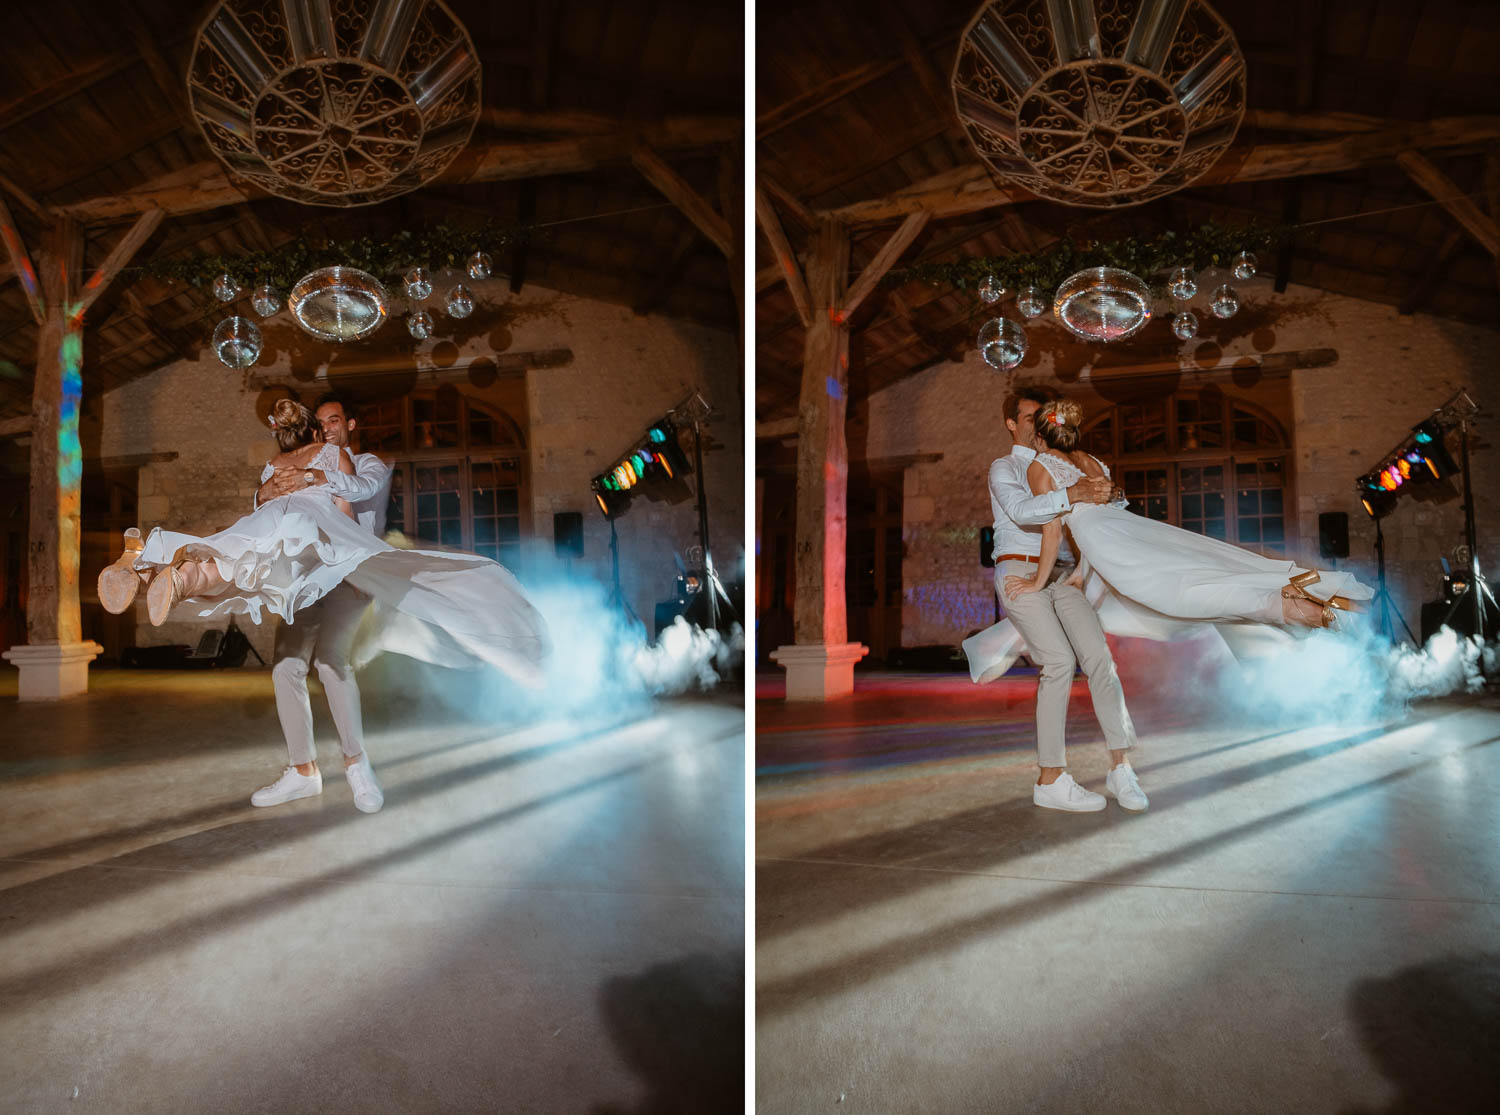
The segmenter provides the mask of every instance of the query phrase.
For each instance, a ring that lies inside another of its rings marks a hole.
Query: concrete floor
[[[1034,679],[1013,676],[984,689],[952,675],[859,675],[853,699],[828,706],[786,705],[775,677],[761,677],[756,712],[756,919],[757,1107],[760,1112],[1423,1112],[1494,1111],[1500,1077],[1500,694],[1429,701],[1383,721],[1285,726],[1201,714],[1167,698],[1130,700],[1142,742],[1134,762],[1152,802],[1148,813],[1061,814],[1032,807]],[[1070,707],[1070,768],[1081,783],[1100,791],[1107,760],[1081,679]]]
[[[0,677],[0,894],[0,1110],[7,1112],[697,1112],[717,1109],[727,1089],[737,1109],[744,1079],[744,715],[741,695],[676,700],[589,722],[565,719],[510,728],[406,702],[385,707],[366,690],[367,745],[387,796],[382,813],[355,811],[322,699],[314,693],[325,787],[321,797],[255,810],[247,795],[276,776],[286,759],[265,670],[216,673],[96,671],[88,696],[61,703],[16,703],[14,670]]]

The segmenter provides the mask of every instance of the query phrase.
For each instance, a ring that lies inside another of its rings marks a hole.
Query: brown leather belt
[[[1018,554],[1005,554],[997,556],[995,560],[997,564],[1006,561],[1018,561],[1039,564],[1040,560],[1039,556],[1034,556]]]

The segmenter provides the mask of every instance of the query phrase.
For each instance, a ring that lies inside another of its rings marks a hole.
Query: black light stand
[[[617,529],[612,516],[609,520],[611,531],[610,547],[612,562],[612,576],[613,588],[610,600],[611,606],[622,610],[628,619],[637,624],[641,622],[624,596],[621,588]]]
[[[1470,468],[1467,414],[1462,414],[1459,421],[1461,456],[1460,466],[1464,480],[1464,505],[1466,540],[1469,557],[1468,583],[1465,591],[1457,595],[1442,622],[1452,627],[1455,617],[1468,618],[1469,624],[1463,633],[1478,639],[1481,644],[1500,634],[1500,608],[1481,570],[1477,545],[1472,478]],[[1461,617],[1464,611],[1469,613],[1467,617]]]
[[[702,457],[700,417],[695,414],[692,421],[699,525],[704,559],[704,577],[702,586],[683,614],[689,621],[706,630],[711,629],[724,632],[739,619],[713,565],[709,540],[706,487]]]
[[[1376,534],[1375,548],[1377,558],[1378,580],[1378,589],[1372,607],[1378,609],[1377,631],[1384,637],[1392,642],[1396,641],[1391,617],[1393,613],[1414,647],[1420,647],[1420,643],[1413,634],[1400,611],[1394,604],[1388,591],[1386,572],[1383,533],[1380,520],[1375,518]]]

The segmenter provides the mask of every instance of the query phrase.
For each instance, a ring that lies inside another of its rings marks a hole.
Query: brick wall
[[[1144,385],[1159,392],[1212,382],[1227,395],[1253,402],[1289,426],[1297,540],[1289,556],[1301,563],[1317,563],[1317,515],[1342,510],[1350,516],[1350,554],[1346,567],[1374,580],[1374,526],[1356,501],[1352,481],[1404,438],[1412,426],[1465,385],[1486,409],[1471,435],[1479,546],[1487,577],[1500,579],[1500,405],[1500,332],[1420,314],[1401,318],[1394,308],[1296,286],[1274,296],[1267,280],[1239,284],[1246,308],[1207,338],[1183,346],[1182,367]],[[903,645],[953,644],[994,618],[989,572],[978,564],[978,528],[991,520],[985,479],[991,460],[1010,451],[1000,406],[1011,378],[992,370],[971,351],[962,363],[940,363],[875,394],[851,416],[850,441],[856,455],[871,459],[942,452],[942,460],[907,467],[904,486]],[[1441,572],[1437,559],[1463,540],[1463,517],[1455,483],[1440,502],[1405,497],[1384,523],[1391,594],[1415,631],[1420,603],[1437,597]],[[1088,414],[1119,401],[1123,392],[1141,390],[1144,381],[1111,380],[1052,354],[1064,350],[1055,326],[1044,321],[1032,329],[1032,353],[1013,381],[1053,383],[1081,402]],[[1332,347],[1338,358],[1331,366],[1293,371],[1283,380],[1233,366],[1246,355]]]
[[[479,375],[454,384],[464,395],[501,407],[517,419],[526,434],[530,500],[529,551],[539,568],[551,551],[554,512],[583,512],[586,553],[577,570],[606,582],[610,575],[609,528],[593,501],[588,480],[644,435],[647,427],[692,390],[700,390],[717,413],[709,428],[704,461],[714,556],[724,578],[744,575],[743,365],[733,334],[535,287],[512,296],[501,282],[473,284],[481,305],[464,324],[435,313],[438,336],[414,349],[418,367],[446,367],[496,353],[571,348],[574,359],[565,366],[530,370],[522,382]],[[342,367],[386,353],[403,324],[395,320],[382,330],[382,345],[340,350],[298,335],[284,312],[262,325],[268,342],[261,364],[246,374],[226,369],[204,347],[200,360],[174,363],[103,396],[85,419],[103,457],[175,451],[176,459],[139,469],[140,524],[209,534],[230,524],[250,507],[260,470],[275,448],[264,422],[270,392],[265,377],[290,385],[310,404],[327,386],[309,379],[332,356],[328,375],[337,382]],[[655,602],[668,596],[676,573],[672,555],[698,543],[697,504],[689,497],[672,503],[640,498],[618,522],[622,587],[632,607],[649,625]],[[140,612],[137,644],[195,643],[204,625],[171,623],[156,630]],[[268,654],[273,627],[246,628],[261,654]],[[681,495],[696,491],[690,478]]]

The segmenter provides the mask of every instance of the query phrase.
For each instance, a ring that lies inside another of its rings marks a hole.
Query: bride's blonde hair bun
[[[1034,415],[1034,426],[1038,436],[1050,447],[1063,451],[1070,451],[1076,447],[1080,439],[1079,426],[1083,417],[1083,409],[1079,403],[1070,399],[1060,399],[1040,406]]]
[[[281,398],[274,404],[270,418],[278,445],[284,453],[313,442],[320,431],[320,426],[312,412],[303,404],[292,398]]]

